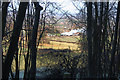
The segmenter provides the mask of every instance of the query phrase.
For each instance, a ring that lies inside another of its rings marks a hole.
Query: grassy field
[[[37,48],[42,49],[46,49],[47,47],[47,49],[51,48],[56,49],[66,49],[77,50],[78,49],[78,45],[76,44],[63,42],[50,41],[50,44],[39,44],[41,45]]]
[[[41,44],[37,47],[40,49],[44,49],[46,48],[49,49],[47,48],[60,49],[65,49],[78,50],[78,45],[77,44],[79,36],[61,36],[59,37],[46,37],[49,41],[51,43],[47,44],[48,43]],[[63,42],[60,42],[61,41]]]
[[[78,50],[78,44],[77,44],[79,36],[61,36],[57,37],[59,36],[49,37],[47,35],[46,40],[50,42],[48,43],[40,43],[38,47],[38,49],[47,49],[51,48],[56,49],[65,49]],[[2,46],[4,55],[6,55],[6,54],[9,47],[9,43],[5,48],[5,45]],[[24,52],[27,52],[27,48],[28,44],[27,46],[28,43],[24,42],[24,45],[27,47],[24,47]]]
[[[54,37],[46,37],[47,39],[52,40],[64,41],[69,42],[77,42],[79,37],[80,36],[56,36]]]

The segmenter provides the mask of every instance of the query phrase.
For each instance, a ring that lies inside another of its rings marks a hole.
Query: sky
[[[50,1],[50,2],[55,2],[62,5],[61,6],[64,11],[68,11],[69,13],[74,14],[74,13],[77,13],[80,12],[76,9],[76,7],[73,5],[72,1],[74,1],[74,2],[77,1],[77,0],[38,0],[40,2],[42,1],[43,2],[47,1],[47,2]],[[81,6],[82,8],[83,5],[81,1],[80,3],[76,2],[76,5],[78,3],[79,7]],[[17,0],[12,0],[13,2]],[[30,3],[32,0],[30,0]],[[78,0],[78,1],[80,1]],[[14,5],[14,3],[13,4]]]
[[[78,13],[78,11],[75,7],[72,2],[72,0],[48,0],[46,1],[55,2],[61,4],[61,5],[63,8],[62,9],[69,12],[73,14],[76,13]],[[82,2],[81,4],[80,2],[80,6],[83,6]]]
[[[61,9],[68,11],[72,13],[76,11],[76,9],[72,3],[71,0],[50,0],[56,2],[60,4],[62,4],[60,5],[64,7]]]

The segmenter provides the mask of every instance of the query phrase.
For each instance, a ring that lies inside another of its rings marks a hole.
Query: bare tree
[[[32,59],[31,64],[31,70],[30,73],[31,71],[31,76],[29,76],[33,79],[35,79],[36,75],[36,60],[37,50],[36,45],[37,33],[39,22],[40,12],[43,8],[40,6],[38,2],[36,3],[35,1],[34,5],[35,3],[35,11],[36,9],[35,16],[35,20],[32,33],[32,38],[31,42],[32,40],[31,45],[31,61]]]
[[[15,24],[14,23],[14,28],[13,33],[11,39],[9,48],[4,62],[3,65],[3,75],[2,73],[3,79],[8,79],[9,75],[9,73],[11,66],[13,58],[14,55],[17,50],[18,42],[19,37],[21,29],[22,29],[22,24],[24,19],[27,6],[28,2],[21,2],[20,5],[18,13]]]
[[[93,77],[93,73],[91,72],[93,72],[92,65],[93,67],[92,62],[92,2],[88,2],[90,3],[87,3],[87,33],[88,47],[88,75],[89,77]]]
[[[112,49],[111,59],[110,68],[109,77],[114,77],[116,75],[112,73],[114,72],[113,71],[115,63],[115,61],[114,63],[115,59],[116,47],[118,34],[118,31],[119,27],[118,29],[119,24],[118,26],[119,21],[120,11],[120,2],[119,0],[118,5],[117,11],[116,22],[115,28],[114,39]]]

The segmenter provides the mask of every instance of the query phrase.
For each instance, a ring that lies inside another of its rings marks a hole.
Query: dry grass
[[[71,49],[71,50],[78,50],[78,45],[74,43],[72,43],[72,42],[77,42],[78,41],[77,38],[79,38],[79,36],[62,36],[62,37],[47,37],[47,39],[49,39],[49,40],[56,40],[56,41],[50,41],[50,43],[49,44],[44,43],[44,44],[41,44],[38,46],[39,49],[44,49],[47,48],[48,49],[48,48],[53,48],[53,49]],[[63,41],[63,42],[59,42],[59,41]],[[69,42],[68,44],[67,42]],[[71,43],[70,43],[71,42]]]
[[[50,40],[56,40],[60,41],[73,42],[77,42],[79,37],[80,36],[61,36],[49,37],[47,36],[46,38]]]
[[[41,44],[37,47],[40,49],[46,49],[47,47],[47,49],[51,48],[56,49],[66,49],[77,50],[78,49],[78,45],[76,44],[63,42],[50,41],[50,44]]]

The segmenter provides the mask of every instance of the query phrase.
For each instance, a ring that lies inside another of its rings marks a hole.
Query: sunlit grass
[[[39,44],[41,45],[37,47],[43,49],[47,48],[60,49],[66,49],[77,50],[78,49],[78,45],[73,43],[59,42],[54,41],[50,41],[50,44]]]
[[[77,39],[81,37],[77,36],[60,36],[58,37],[46,37],[47,39],[52,40],[64,41],[69,42],[77,42],[79,40]]]
[[[47,49],[51,48],[56,49],[65,49],[78,50],[78,46],[77,41],[78,43],[78,38],[81,38],[78,36],[58,36],[60,37],[56,36],[54,37],[46,37],[47,40],[49,40],[49,43],[44,43],[39,45],[38,47],[39,49],[43,49],[47,48]],[[51,40],[56,40],[54,41]],[[61,41],[63,42],[60,42]]]

